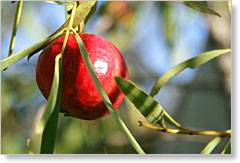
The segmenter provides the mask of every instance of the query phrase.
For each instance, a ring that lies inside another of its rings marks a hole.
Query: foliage
[[[164,84],[165,84],[172,78],[187,68],[189,68],[193,69],[198,67],[214,58],[219,56],[223,54],[225,54],[231,52],[231,49],[222,49],[220,50],[215,50],[206,52],[201,54],[196,57],[192,58],[177,65],[170,69],[169,71],[159,78],[153,87],[150,94],[152,96],[156,95],[157,93],[161,88]]]
[[[65,39],[60,54],[56,57],[55,62],[54,77],[51,92],[47,102],[46,107],[40,121],[35,129],[35,133],[42,133],[42,139],[40,153],[53,153],[54,149],[58,123],[59,123],[59,115],[61,91],[61,74],[62,56],[64,52],[68,36],[70,32],[74,33],[76,38],[85,64],[91,77],[105,104],[110,111],[112,116],[120,129],[137,153],[141,154],[145,153],[125,124],[113,107],[110,100],[106,94],[97,78],[85,47],[81,39],[76,32],[75,29],[83,32],[86,24],[91,22],[90,19],[94,19],[93,15],[97,10],[97,3],[94,1],[83,1],[78,3],[74,2],[47,1],[48,3],[52,3],[55,5],[66,5],[66,10],[67,18],[65,23],[52,34],[44,40],[33,45],[12,55],[12,51],[14,47],[14,41],[21,13],[21,8],[22,2],[18,2],[12,34],[12,37],[9,49],[9,56],[1,61],[1,70],[5,70],[10,66],[24,58],[27,55],[28,59],[41,50],[54,40],[65,34]],[[207,154],[211,153],[224,137],[230,137],[228,142],[221,153],[223,154],[227,154],[231,153],[231,130],[221,131],[197,131],[183,127],[166,111],[158,101],[153,98],[166,83],[171,79],[187,68],[193,69],[198,67],[221,55],[231,52],[231,49],[219,49],[217,50],[213,50],[202,53],[197,56],[180,63],[173,67],[159,78],[152,88],[150,95],[140,88],[140,86],[132,81],[123,79],[119,77],[115,77],[117,83],[119,88],[149,122],[162,126],[160,127],[145,123],[140,121],[140,125],[153,130],[175,134],[202,135],[212,135],[216,136],[205,147],[201,153],[203,154]],[[109,21],[113,19],[119,19],[120,25],[116,23],[112,23],[105,29],[110,31],[119,25],[128,30],[131,26],[131,21],[125,21],[128,20],[132,20],[133,14],[135,10],[134,7],[127,6],[125,2],[111,2],[114,3],[119,3],[116,12],[108,6],[102,9],[102,13],[108,11],[110,14]],[[198,11],[208,14],[215,15],[221,17],[219,13],[210,8],[203,2],[180,1],[185,5]],[[174,44],[172,40],[174,35],[171,35],[168,30],[168,34],[166,38],[170,46],[172,48]],[[164,20],[170,20],[169,14],[171,11],[169,6],[164,6],[168,8],[163,12],[168,19]],[[33,152],[29,146],[30,139],[27,140],[27,150],[32,154]],[[172,22],[167,22],[170,24],[166,24],[166,28],[169,26],[173,26]],[[171,129],[169,125],[170,125],[179,129]],[[122,22],[130,22],[129,24],[125,24]],[[85,146],[88,146],[85,140]],[[70,10],[72,14],[68,14]],[[87,139],[86,136],[82,139]],[[82,128],[81,131],[85,132]]]
[[[189,7],[190,7],[198,11],[209,14],[215,15],[221,17],[221,15],[213,10],[208,8],[206,4],[204,2],[200,1],[179,1],[182,3],[188,6]]]
[[[214,149],[221,141],[223,138],[224,137],[216,137],[210,141],[201,152],[201,154],[210,154]]]

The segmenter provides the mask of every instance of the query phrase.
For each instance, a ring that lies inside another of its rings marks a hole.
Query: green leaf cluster
[[[126,80],[120,77],[115,77],[117,84],[119,88],[134,105],[138,111],[140,111],[143,116],[150,122],[160,124],[164,128],[166,127],[164,121],[178,128],[186,131],[187,129],[182,126],[170,116],[156,100],[151,97],[157,94],[162,87],[171,79],[178,74],[187,68],[193,69],[198,67],[207,62],[221,55],[231,52],[231,49],[221,49],[219,50],[214,50],[202,53],[195,57],[185,61],[177,65],[172,68],[159,78],[153,87],[150,96],[136,84],[130,80]],[[216,146],[220,143],[223,137],[217,137],[210,141],[201,153],[206,154],[211,153]],[[230,151],[227,146],[225,151]]]

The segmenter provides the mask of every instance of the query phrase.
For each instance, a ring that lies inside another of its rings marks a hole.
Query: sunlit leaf
[[[227,144],[221,153],[222,154],[231,154],[231,138],[230,138]]]
[[[86,17],[91,10],[92,6],[93,7],[96,2],[97,1],[80,1],[80,3],[77,8],[74,16],[73,24],[72,28],[76,28]],[[70,19],[69,17],[64,24],[55,32],[52,35],[63,30],[64,29],[68,26]]]
[[[43,41],[37,43],[21,51],[14,54],[9,57],[5,58],[6,59],[1,60],[1,70],[3,70],[20,60],[25,57],[25,56],[34,54],[41,50],[50,43],[54,40],[61,36],[63,32],[59,32],[61,33],[56,33],[56,34],[43,40]]]
[[[201,152],[201,154],[210,154],[221,141],[224,137],[216,137],[210,141]]]
[[[146,118],[149,121],[155,123],[159,123],[163,116],[163,109],[161,105],[157,102],[150,96],[134,83],[133,82],[129,80],[125,80],[124,78],[119,77],[115,77],[116,82],[119,88],[135,106]]]
[[[75,16],[74,15],[73,28],[74,28],[80,24],[86,17],[91,10],[91,9],[94,5],[97,2],[95,1],[80,1],[80,3],[77,8]]]
[[[158,93],[158,92],[164,84],[165,84],[171,79],[178,74],[187,68],[191,68],[192,69],[196,68],[209,61],[221,55],[232,52],[231,51],[231,49],[223,49],[219,50],[214,50],[206,52],[203,53],[193,58],[187,60],[173,67],[158,79],[156,83],[154,85],[152,89],[150,94],[152,97]]]
[[[73,32],[78,43],[78,44],[83,60],[88,71],[92,80],[101,96],[104,103],[111,113],[111,114],[121,130],[126,137],[129,141],[135,150],[140,154],[145,154],[145,153],[141,147],[132,135],[125,124],[117,113],[112,104],[110,100],[100,83],[95,72],[92,64],[85,46],[83,42],[79,36],[73,28]]]
[[[97,7],[97,0],[96,2],[91,9],[91,10],[87,16],[84,21],[85,26],[91,18],[95,12]]]
[[[188,6],[189,7],[201,12],[209,14],[214,15],[221,17],[221,15],[215,11],[207,7],[207,6],[204,2],[200,1],[179,1],[182,3]]]
[[[15,16],[13,28],[11,39],[11,42],[10,43],[8,56],[11,56],[12,54],[13,49],[15,41],[16,35],[17,30],[19,22],[20,22],[21,13],[22,11],[23,1],[19,1],[17,5]]]

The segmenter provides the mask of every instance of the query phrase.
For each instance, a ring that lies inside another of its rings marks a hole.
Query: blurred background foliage
[[[119,48],[127,63],[129,71],[129,78],[149,93],[156,80],[171,67],[204,51],[216,49],[231,48],[231,19],[226,2],[210,1],[206,2],[208,6],[221,14],[221,18],[211,15],[200,13],[178,2],[102,2],[97,3],[97,9],[93,16],[85,27],[85,31],[105,38],[113,43]],[[188,69],[171,80],[161,90],[155,98],[172,116],[184,126],[197,130],[225,130],[231,128],[231,55],[227,54],[211,61],[195,70]],[[1,153],[6,154],[20,154],[27,153],[26,140],[31,139],[30,148],[37,154],[40,149],[41,135],[34,135],[34,128],[40,117],[46,102],[37,87],[35,80],[35,67],[39,53],[31,58],[28,63],[26,57],[1,73]],[[108,116],[98,120],[88,121],[67,117],[60,113],[55,149],[54,153],[60,154],[95,153],[136,153],[119,129],[112,117]],[[126,98],[119,108],[118,112],[146,153],[158,154],[187,154],[200,153],[204,146],[214,137],[208,136],[191,136],[162,133],[138,126],[138,120],[147,121]],[[23,9],[13,53],[17,52],[47,37],[65,22],[65,7],[41,2],[24,2]],[[16,3],[1,2],[1,58],[7,58],[14,18]],[[227,140],[224,140],[212,153],[220,153]]]

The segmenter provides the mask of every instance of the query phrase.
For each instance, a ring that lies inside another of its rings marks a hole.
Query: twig
[[[194,135],[203,135],[220,136],[231,136],[231,130],[221,131],[200,131],[184,130],[176,129],[164,128],[156,126],[146,123],[139,121],[139,126],[141,126],[155,130],[167,133],[177,134]]]

